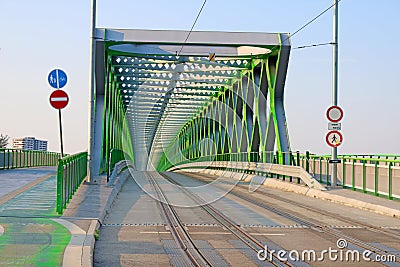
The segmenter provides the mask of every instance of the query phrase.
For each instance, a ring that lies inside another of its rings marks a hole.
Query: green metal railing
[[[84,179],[87,175],[87,160],[88,152],[83,152],[77,154],[68,156],[63,158],[58,161],[57,180],[57,213],[61,214],[66,207],[75,192],[79,187]]]
[[[31,167],[48,166],[56,166],[60,157],[59,153],[43,151],[27,150],[12,149],[4,148],[0,148],[0,170],[8,169],[23,168]]]
[[[373,194],[377,196],[384,196],[390,199],[400,199],[400,155],[342,155],[338,157],[342,160],[338,165],[338,177],[342,187],[365,193]],[[253,152],[243,152],[241,153],[230,153],[197,157],[182,160],[184,153],[175,155],[172,159],[167,159],[164,155],[161,159],[158,170],[163,171],[167,170],[174,166],[178,166],[183,164],[201,162],[214,162],[223,161],[240,162],[271,163],[296,166],[301,166],[312,175],[322,184],[330,185],[331,177],[331,164],[329,163],[330,155],[321,156],[312,154],[308,152],[302,154],[299,152],[265,152],[261,153]],[[228,171],[242,172],[267,176],[285,180],[293,181],[293,177],[282,176],[263,173],[259,173],[256,168],[248,170],[244,170],[232,168],[232,164],[227,166],[206,166],[210,169],[224,169]],[[300,179],[296,179],[297,183],[300,183]]]
[[[400,155],[340,155],[341,163],[338,164],[338,177],[343,188],[348,188],[353,190],[378,196],[384,196],[390,199],[400,199]],[[316,179],[320,182],[330,185],[331,171],[329,161],[330,155],[319,156],[308,153],[300,156],[300,165],[313,174]]]
[[[252,162],[269,163],[282,164],[287,165],[300,166],[301,153],[297,152],[275,152],[247,152],[231,153],[212,155],[203,156],[199,157],[195,157],[187,159],[183,159],[182,153],[176,155],[171,159],[167,159],[164,155],[162,158],[158,167],[158,171],[164,171],[172,167],[188,163],[210,161],[221,161],[244,162]]]

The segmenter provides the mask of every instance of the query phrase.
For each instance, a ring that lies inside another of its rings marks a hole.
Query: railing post
[[[375,161],[375,172],[374,183],[375,181],[374,186],[374,192],[375,196],[379,196],[378,189],[378,178],[379,178],[378,176],[379,174],[378,161]]]
[[[14,156],[15,158],[14,153],[16,151],[12,150],[11,150],[11,169],[14,169],[15,167],[15,163]]]
[[[309,171],[309,166],[310,152],[308,151],[306,151],[306,168],[305,168],[308,173]]]
[[[279,157],[279,151],[276,151],[276,164],[280,164]],[[276,174],[276,178],[279,179],[280,177],[280,175],[278,174]]]
[[[321,183],[323,182],[322,178],[323,174],[322,169],[322,157],[319,157],[319,182]]]
[[[296,152],[297,166],[300,166],[300,153],[301,152],[297,151]],[[300,184],[301,180],[300,178],[297,178],[297,184]]]
[[[7,169],[10,169],[10,158],[9,160],[10,156],[9,154],[10,154],[9,150],[7,150],[7,151]]]
[[[19,157],[19,165],[18,163],[20,169],[22,166],[22,151],[21,149],[18,153]]]
[[[388,174],[388,180],[389,178],[388,185],[388,199],[392,200],[393,199],[392,194],[392,165],[393,167],[392,162],[389,163]]]
[[[294,158],[291,150],[289,153],[289,164],[290,166],[294,166],[295,165],[294,162]],[[293,177],[291,176],[289,176],[289,179],[291,183],[293,181]]]
[[[326,183],[327,185],[331,185],[330,179],[331,180],[330,178],[329,180],[329,172],[330,174],[329,167],[330,167],[329,164],[329,159],[327,158],[325,158],[326,162],[326,177],[325,175],[326,179]]]
[[[62,189],[63,181],[63,163],[61,159],[60,158],[58,162],[57,175],[57,199],[56,203],[57,213],[60,214],[62,213],[62,197],[63,187]]]
[[[5,169],[5,157],[6,155],[5,150],[1,149],[0,150],[3,154],[3,161],[2,168],[0,169]]]
[[[355,164],[356,160],[354,159],[353,158],[352,167],[352,190],[354,191],[356,190],[355,185]]]
[[[346,186],[345,187],[346,179],[346,163],[345,165],[346,161],[344,157],[341,159],[343,160],[342,165],[342,171],[343,175],[342,180],[342,187],[345,188]]]
[[[363,160],[363,161],[362,165],[363,163],[362,179],[363,179],[362,182],[362,189],[365,194],[367,192],[366,187],[366,160]]]

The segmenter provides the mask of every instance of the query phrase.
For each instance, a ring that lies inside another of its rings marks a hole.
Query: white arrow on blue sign
[[[58,69],[55,69],[51,71],[48,76],[48,81],[50,85],[51,86],[58,89],[63,87],[66,85],[67,81],[67,77],[66,73],[62,70]]]

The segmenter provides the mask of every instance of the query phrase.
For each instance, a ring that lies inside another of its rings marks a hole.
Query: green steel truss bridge
[[[124,156],[132,160],[137,170],[164,170],[187,160],[207,156],[253,152],[260,155],[269,151],[289,152],[290,146],[284,107],[284,87],[290,51],[289,34],[273,33],[190,32],[178,31],[96,29],[95,47],[95,85],[93,91],[92,117],[90,144],[90,171],[96,173],[100,173],[106,170],[111,163],[113,153],[123,150]],[[268,155],[260,160],[268,162]]]

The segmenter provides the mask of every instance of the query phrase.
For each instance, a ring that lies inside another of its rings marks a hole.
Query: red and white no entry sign
[[[66,92],[62,90],[56,90],[52,92],[49,99],[50,101],[51,106],[56,109],[61,109],[65,108],[68,104],[69,100],[69,98]]]
[[[341,108],[338,106],[332,106],[330,107],[329,107],[326,113],[326,115],[329,121],[334,122],[332,123],[336,123],[342,120],[344,114],[342,108]]]
[[[331,131],[327,133],[326,137],[326,141],[328,145],[332,147],[336,147],[340,146],[343,141],[343,137],[341,133],[338,131]]]

